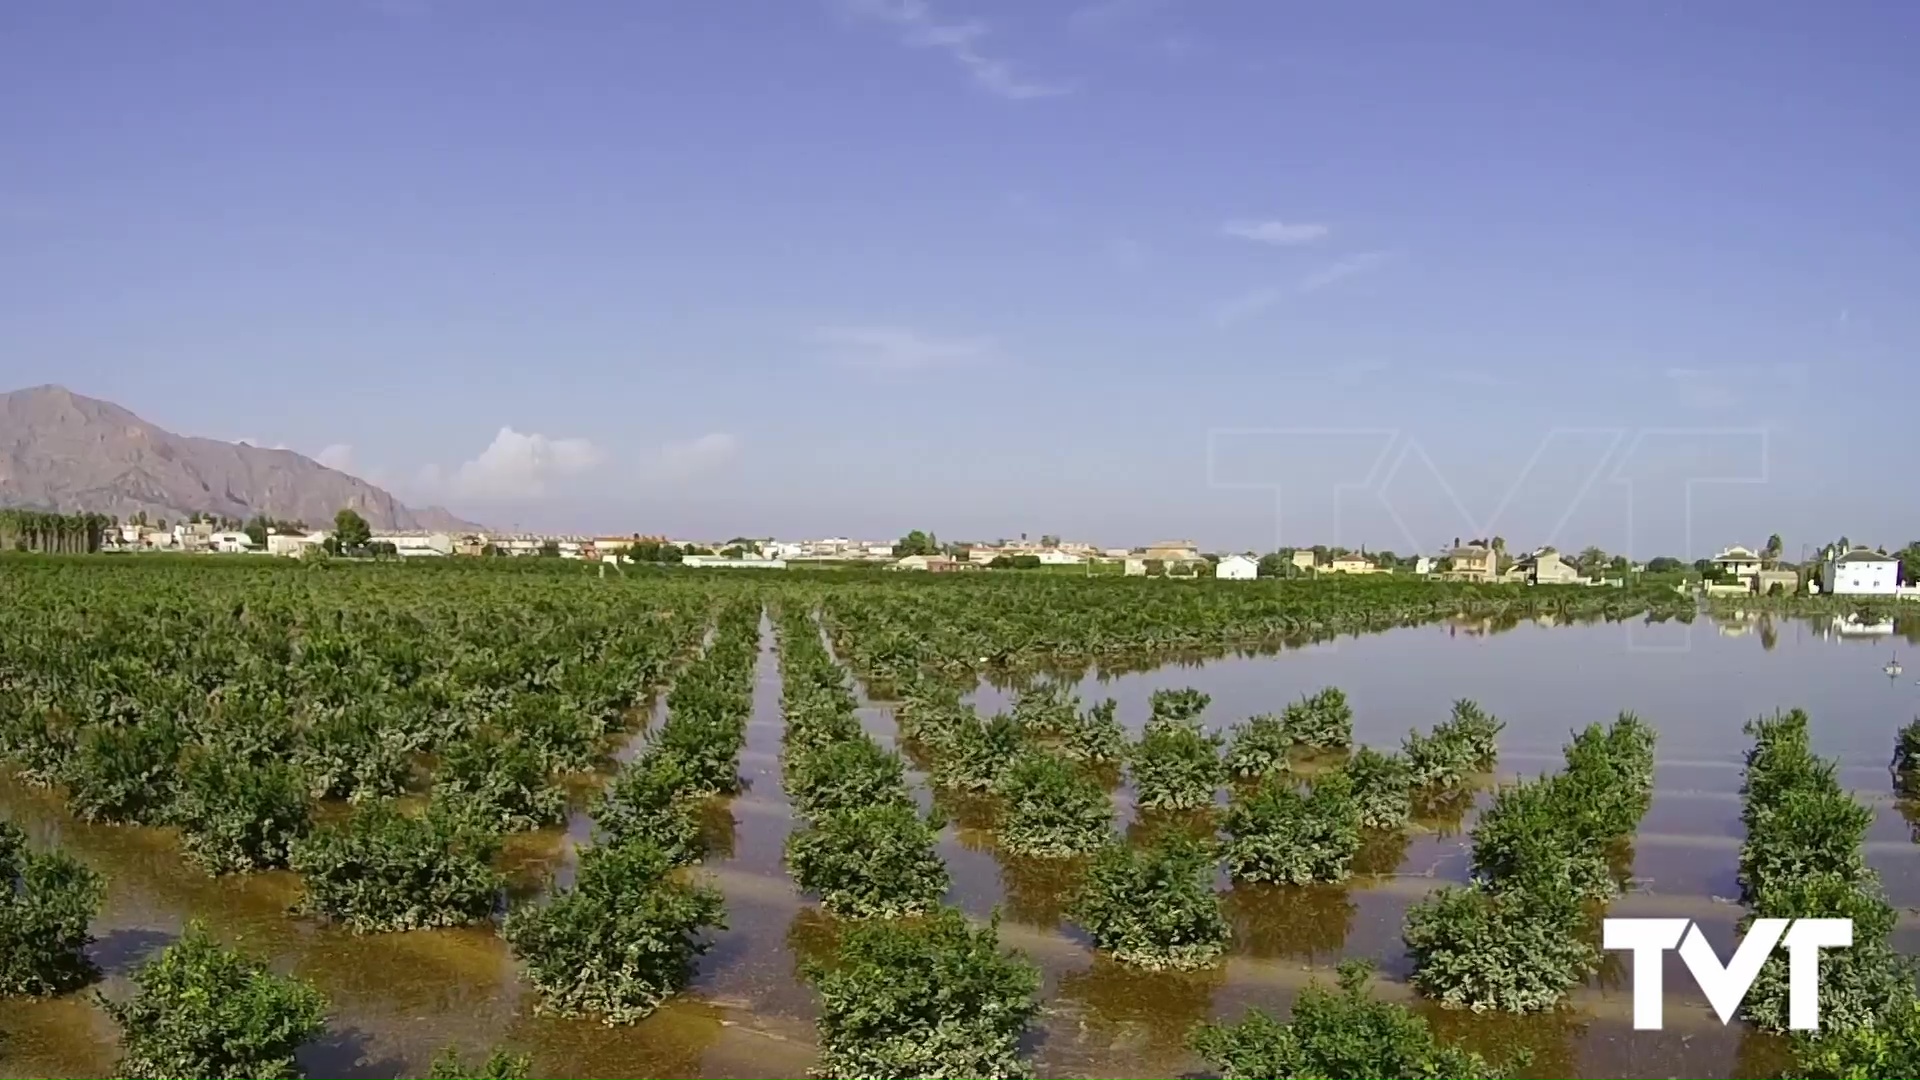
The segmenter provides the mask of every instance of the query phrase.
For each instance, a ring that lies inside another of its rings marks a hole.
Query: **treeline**
[[[24,509],[0,509],[0,549],[51,554],[90,554],[100,550],[106,531],[112,523],[107,516],[96,514],[66,514]]]

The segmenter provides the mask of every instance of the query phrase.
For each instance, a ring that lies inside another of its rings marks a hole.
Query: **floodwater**
[[[1221,727],[1332,684],[1352,700],[1356,741],[1394,747],[1407,729],[1443,720],[1453,700],[1468,696],[1506,721],[1498,770],[1505,776],[1556,769],[1569,730],[1631,709],[1659,730],[1654,802],[1634,843],[1635,887],[1610,913],[1695,917],[1725,955],[1741,910],[1734,902],[1744,721],[1792,706],[1809,710],[1818,751],[1840,760],[1843,781],[1880,810],[1867,851],[1897,907],[1920,904],[1920,851],[1891,795],[1886,767],[1895,730],[1920,711],[1920,662],[1895,679],[1880,668],[1912,646],[1878,628],[1780,620],[1687,626],[1442,624],[1078,682],[1083,702],[1116,697],[1125,723],[1138,729],[1152,689],[1193,686],[1213,695],[1207,721]],[[127,993],[126,973],[194,918],[325,990],[334,1005],[329,1037],[302,1054],[312,1076],[419,1076],[437,1047],[455,1043],[471,1053],[498,1042],[532,1054],[536,1076],[798,1076],[812,1063],[813,999],[795,975],[799,959],[831,947],[835,929],[786,877],[780,854],[791,824],[777,774],[781,727],[777,660],[765,635],[742,774],[751,786],[710,815],[723,855],[702,870],[726,892],[729,919],[686,996],[626,1029],[537,1016],[504,945],[486,928],[358,937],[284,914],[298,887],[288,873],[213,880],[182,864],[168,831],[80,825],[64,815],[56,796],[0,782],[0,810],[107,873],[109,902],[95,927],[108,996]],[[1782,1064],[1774,1042],[1721,1026],[1677,962],[1667,970],[1666,1032],[1632,1032],[1626,969],[1611,963],[1561,1016],[1519,1019],[1444,1012],[1413,1000],[1398,934],[1408,907],[1437,884],[1465,879],[1467,806],[1399,843],[1370,843],[1361,873],[1343,886],[1251,889],[1218,882],[1236,936],[1225,964],[1196,974],[1136,973],[1097,958],[1059,914],[1079,867],[1006,857],[993,848],[989,806],[942,799],[953,820],[941,848],[956,881],[950,899],[978,916],[1002,910],[1002,943],[1029,953],[1046,970],[1043,1016],[1031,1046],[1042,1076],[1169,1076],[1204,1068],[1183,1047],[1191,1023],[1256,1007],[1283,1012],[1299,989],[1346,957],[1370,957],[1381,969],[1377,993],[1416,1004],[1446,1030],[1493,1054],[1525,1047],[1533,1076],[1759,1076]],[[116,1056],[111,1025],[84,994],[46,1002],[0,1001],[0,1068],[6,1075],[107,1076]],[[579,818],[567,829],[519,839],[506,858],[520,895],[569,870],[573,845],[591,832]],[[1116,825],[1134,831],[1182,824],[1135,820],[1125,787],[1116,789]],[[895,735],[887,708],[862,701],[865,727],[887,742]],[[1007,692],[984,686],[974,696],[983,712],[1004,706]],[[1920,948],[1920,926],[1902,922],[1902,951]]]

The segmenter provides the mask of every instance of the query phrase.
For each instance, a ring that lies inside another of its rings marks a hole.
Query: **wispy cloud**
[[[1287,291],[1274,285],[1252,290],[1231,298],[1217,305],[1214,312],[1214,320],[1217,326],[1226,327],[1245,320],[1266,310],[1285,298]]]
[[[1022,77],[1010,62],[983,50],[983,41],[991,31],[988,24],[980,20],[944,21],[926,0],[841,0],[842,7],[853,15],[894,27],[906,46],[939,50],[952,58],[980,88],[1003,99],[1020,100],[1054,97],[1073,93],[1078,87],[1071,83],[1040,81]]]
[[[1345,256],[1310,273],[1299,282],[1298,291],[1304,294],[1317,292],[1337,283],[1378,269],[1393,258],[1393,252],[1364,252]]]
[[[1138,21],[1168,6],[1170,0],[1092,0],[1075,8],[1068,17],[1069,28],[1079,33],[1093,33],[1108,30],[1127,23]]]
[[[337,443],[326,446],[314,455],[314,460],[322,465],[335,470],[351,474],[354,470],[355,458],[353,448],[350,444]]]
[[[1236,220],[1225,223],[1220,230],[1227,236],[1279,246],[1296,246],[1312,243],[1326,237],[1330,232],[1329,226],[1317,223],[1289,223],[1278,220]]]
[[[713,432],[694,439],[666,444],[645,455],[636,464],[636,472],[641,478],[667,482],[681,482],[711,473],[736,459],[741,451],[741,440],[731,433]]]
[[[833,361],[848,366],[872,371],[903,372],[947,367],[995,359],[1000,355],[997,343],[992,338],[950,338],[926,334],[907,328],[892,326],[822,326],[813,332],[813,338],[827,348]]]

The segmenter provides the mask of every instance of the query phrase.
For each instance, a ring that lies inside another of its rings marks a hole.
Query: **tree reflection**
[[[1098,955],[1088,969],[1061,975],[1057,1005],[1109,1046],[1112,1058],[1123,1058],[1130,1052],[1149,1051],[1157,1055],[1182,1055],[1191,1026],[1210,1017],[1213,994],[1226,980],[1224,967],[1192,971],[1147,971],[1120,964]]]
[[[1193,840],[1211,843],[1216,837],[1217,830],[1216,811],[1212,808],[1182,811],[1140,808],[1127,828],[1126,835],[1129,842],[1138,846],[1145,846],[1170,833],[1179,833]]]
[[[1417,822],[1444,837],[1461,833],[1464,820],[1477,801],[1478,790],[1472,786],[1417,792],[1413,800],[1412,815]]]
[[[1346,887],[1330,885],[1293,886],[1239,882],[1223,896],[1222,909],[1232,927],[1235,950],[1259,958],[1301,958],[1310,962],[1337,957],[1343,950],[1357,910]]]
[[[1066,910],[1081,887],[1088,862],[1087,858],[1041,859],[1017,855],[996,849],[994,853],[1004,897],[1004,914],[1010,921],[1051,930],[1064,920]]]
[[[830,963],[839,947],[842,923],[818,907],[808,905],[800,908],[791,919],[785,935],[785,943],[794,960],[794,978],[804,983],[803,969],[808,963],[823,964]]]
[[[1484,1013],[1445,1008],[1430,1000],[1418,999],[1411,1006],[1426,1019],[1438,1037],[1478,1052],[1497,1065],[1504,1064],[1517,1070],[1510,1075],[1522,1077],[1555,1078],[1580,1075],[1578,1048],[1588,1031],[1588,1021],[1582,1014],[1568,1010],[1524,1015]],[[1736,1073],[1741,1076],[1770,1074]]]
[[[1363,834],[1362,842],[1352,862],[1352,871],[1357,876],[1382,876],[1394,874],[1404,862],[1412,843],[1412,834],[1404,830],[1384,831],[1370,830]]]
[[[708,861],[731,859],[735,853],[737,821],[728,802],[723,799],[708,800],[701,808],[699,822],[699,836],[706,849]]]
[[[935,788],[932,795],[932,809],[954,827],[956,838],[963,848],[974,851],[990,851],[994,849],[993,829],[996,823],[998,808],[997,801],[990,796],[946,788]]]

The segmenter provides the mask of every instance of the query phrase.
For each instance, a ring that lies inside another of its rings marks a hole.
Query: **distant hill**
[[[95,512],[127,518],[143,511],[150,517],[180,518],[200,511],[244,520],[259,515],[323,527],[343,508],[356,509],[376,530],[478,530],[441,507],[412,510],[383,489],[294,452],[177,435],[158,428],[117,405],[48,385],[0,394],[0,507],[28,507],[70,512]]]

